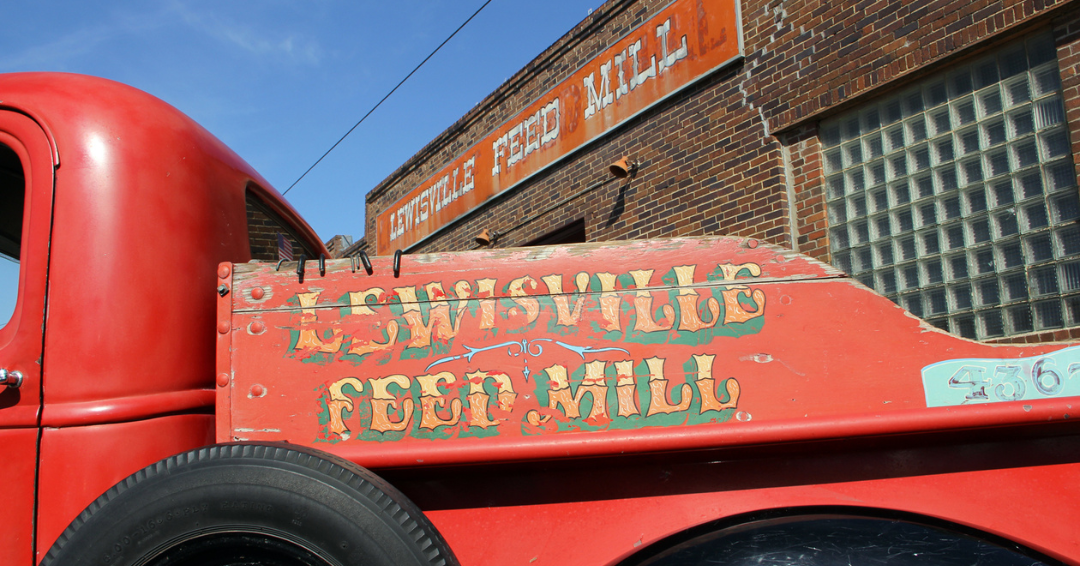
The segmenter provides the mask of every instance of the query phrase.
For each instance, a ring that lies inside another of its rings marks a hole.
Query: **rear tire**
[[[425,565],[450,566],[458,564],[447,544],[418,508],[401,493],[369,471],[347,461],[308,448],[284,444],[228,444],[203,448],[168,458],[131,475],[97,499],[57,539],[43,561],[43,565],[214,566],[261,564],[277,566]]]

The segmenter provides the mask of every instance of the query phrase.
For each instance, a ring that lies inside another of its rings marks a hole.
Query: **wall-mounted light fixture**
[[[624,178],[628,177],[632,178],[635,176],[638,169],[638,163],[628,157],[623,157],[609,166],[610,173],[617,178]]]
[[[482,246],[486,246],[495,243],[501,235],[498,231],[494,230],[485,229],[475,237],[476,243]]]

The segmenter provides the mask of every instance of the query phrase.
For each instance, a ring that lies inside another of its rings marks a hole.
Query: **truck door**
[[[12,111],[0,110],[0,371],[0,443],[0,477],[3,483],[4,528],[0,528],[0,554],[10,564],[32,566],[35,486],[41,405],[41,367],[49,238],[54,176],[51,144],[42,129],[30,118]]]

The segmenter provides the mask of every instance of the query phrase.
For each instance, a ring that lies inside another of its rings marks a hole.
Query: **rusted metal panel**
[[[388,259],[376,259],[372,276],[344,261],[328,262],[324,274],[310,261],[300,277],[295,264],[234,266],[230,320],[221,320],[228,355],[229,393],[227,435],[219,428],[219,439],[283,440],[316,446],[370,466],[408,466],[663,451],[1030,423],[1066,418],[1077,393],[1071,375],[1080,368],[1077,350],[1061,344],[999,346],[976,343],[939,332],[823,263],[750,240],[718,238],[636,242],[405,257],[396,277]]]

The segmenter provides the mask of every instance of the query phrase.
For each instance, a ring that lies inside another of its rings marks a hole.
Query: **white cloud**
[[[265,57],[279,57],[291,63],[318,65],[322,51],[317,41],[292,32],[268,32],[256,29],[249,25],[227,20],[213,13],[195,11],[178,1],[172,4],[173,11],[179,15],[185,23],[198,31],[224,43],[230,44],[256,56]]]
[[[178,28],[189,30],[189,41],[202,37],[225,48],[225,52],[274,64],[317,66],[325,54],[319,43],[310,36],[287,28],[290,22],[275,26],[272,17],[264,16],[257,21],[251,17],[241,20],[227,13],[229,3],[214,2],[206,4],[174,0],[160,8],[146,11],[131,7],[109,11],[93,11],[65,20],[72,24],[64,27],[63,23],[42,28],[33,43],[25,41],[20,44],[11,33],[0,44],[15,41],[0,59],[0,71],[41,70],[61,71],[85,68],[85,63],[122,45],[122,49],[153,49],[162,44],[160,36]],[[117,61],[127,60],[122,51],[118,57]],[[27,23],[38,24],[35,19]],[[33,32],[26,33],[27,40]]]

